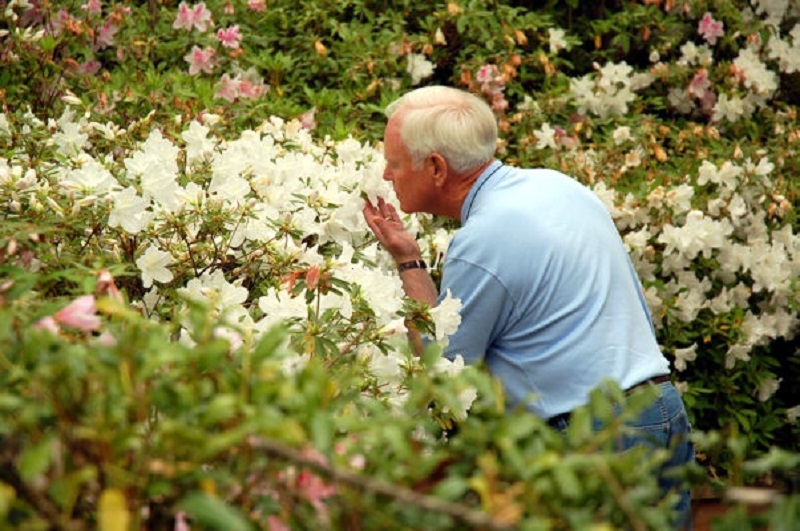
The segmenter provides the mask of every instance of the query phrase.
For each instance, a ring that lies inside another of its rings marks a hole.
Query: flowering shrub
[[[642,279],[658,335],[697,430],[725,433],[726,445],[700,438],[700,459],[712,474],[740,483],[741,461],[777,448],[799,452],[800,416],[798,180],[797,80],[800,39],[797,7],[787,2],[608,2],[605,7],[565,1],[541,13],[499,2],[491,13],[464,3],[405,3],[387,11],[371,2],[164,2],[129,7],[95,2],[9,1],[0,17],[0,202],[0,337],[10,346],[0,357],[0,518],[38,519],[56,527],[116,517],[148,527],[202,523],[228,528],[301,526],[310,522],[386,527],[387,518],[426,528],[515,524],[577,526],[604,520],[623,527],[666,527],[666,514],[647,475],[663,456],[639,464],[640,456],[587,455],[614,436],[613,430],[590,436],[578,422],[566,441],[524,414],[503,414],[502,398],[484,373],[438,358],[439,342],[422,359],[410,355],[404,334],[410,321],[443,342],[459,323],[457,299],[430,310],[405,299],[391,261],[373,240],[360,215],[364,197],[394,196],[382,176],[382,106],[412,86],[444,82],[484,96],[499,116],[501,157],[512,163],[558,168],[590,186],[609,207]],[[424,215],[406,217],[437,277],[454,227]],[[773,480],[797,462],[791,452],[747,469]],[[632,510],[623,500],[634,492],[656,509]],[[598,396],[592,410],[602,411],[609,398]]]

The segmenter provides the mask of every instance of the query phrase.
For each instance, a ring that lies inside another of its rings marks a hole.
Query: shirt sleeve
[[[495,340],[509,323],[513,314],[514,302],[508,291],[496,277],[481,267],[460,259],[454,259],[445,264],[440,294],[440,303],[449,289],[453,297],[461,300],[461,323],[455,333],[450,336],[448,345],[444,353],[447,358],[453,359],[460,354],[467,364],[478,362],[484,358]]]

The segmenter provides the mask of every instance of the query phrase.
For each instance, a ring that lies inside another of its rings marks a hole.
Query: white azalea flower
[[[76,156],[89,146],[87,133],[83,132],[83,125],[73,121],[75,111],[71,108],[67,108],[58,120],[57,123],[59,130],[54,133],[51,138],[59,153],[67,157],[72,157]]]
[[[558,28],[548,28],[548,42],[551,53],[555,54],[559,52],[560,50],[564,50],[568,48],[568,44],[565,38],[565,30]]]
[[[477,397],[477,390],[473,387],[468,387],[459,392],[458,397],[459,407],[452,412],[456,420],[463,421],[468,416],[468,412]]]
[[[414,53],[406,55],[407,63],[407,71],[410,75],[412,79],[412,85],[417,85],[424,79],[431,76],[435,68],[434,64],[427,60],[425,56],[421,54],[412,54]]]
[[[777,391],[783,379],[781,378],[767,378],[760,383],[757,393],[759,401],[764,402],[770,399]]]
[[[737,344],[730,347],[725,357],[725,368],[729,370],[734,368],[737,361],[741,361],[746,362],[750,360],[750,353],[752,349],[752,346],[748,344]]]
[[[613,140],[616,145],[620,145],[625,142],[631,140],[631,131],[629,126],[620,126],[615,129],[612,135]]]
[[[435,336],[437,340],[441,340],[455,333],[461,322],[461,317],[460,313],[461,307],[461,299],[453,298],[449,289],[444,299],[429,311],[435,327]]]
[[[177,182],[178,171],[177,158],[180,150],[168,140],[164,138],[159,130],[154,130],[138,151],[134,152],[130,157],[124,160],[124,164],[128,172],[130,178],[140,181],[143,194],[145,198],[153,198],[162,206],[171,211],[179,206],[178,195],[180,188]]]
[[[223,272],[219,270],[205,273],[199,277],[190,280],[185,287],[178,290],[181,295],[196,301],[206,303],[223,315],[228,322],[234,323],[240,320],[247,312],[242,305],[250,294],[246,288],[230,283],[226,279]]]
[[[434,370],[437,374],[442,374],[448,376],[455,376],[465,369],[465,363],[463,358],[461,355],[457,355],[452,360],[444,357],[439,358],[436,363]]]
[[[74,158],[79,163],[79,167],[66,170],[61,178],[60,185],[69,190],[78,192],[85,195],[104,195],[113,189],[118,183],[111,173],[102,165],[88,155],[81,155]]]
[[[212,152],[215,145],[214,141],[207,138],[210,128],[201,124],[194,119],[189,125],[188,129],[181,134],[182,139],[186,142],[186,155],[187,163],[190,164],[197,160],[201,160]]]
[[[698,345],[695,343],[686,348],[676,348],[674,351],[675,360],[674,364],[677,371],[681,372],[685,370],[687,366],[687,362],[694,361],[697,356],[697,351]]]
[[[264,317],[257,323],[257,327],[265,331],[274,325],[285,320],[298,319],[304,319],[307,317],[308,307],[303,296],[291,297],[289,293],[270,288],[265,296],[260,297],[257,302],[259,309],[264,313]]]
[[[767,97],[771,97],[773,93],[777,90],[779,81],[777,74],[767,68],[752,48],[744,48],[739,51],[739,55],[734,59],[733,63],[736,68],[744,74],[744,83],[745,87],[753,91],[756,95]]]
[[[155,247],[150,246],[141,257],[136,260],[136,265],[141,271],[144,288],[148,288],[152,286],[154,281],[161,283],[168,283],[174,278],[173,273],[167,268],[173,261],[172,255]]]
[[[544,122],[539,130],[535,130],[534,133],[537,139],[537,149],[544,149],[548,148],[552,149],[556,149],[556,142],[555,138],[556,130],[551,127],[549,123]]]
[[[0,112],[0,138],[10,138],[12,133],[10,124],[7,117],[4,113]]]
[[[147,209],[150,205],[150,201],[139,196],[133,187],[129,187],[113,196],[113,207],[109,217],[108,223],[110,227],[121,227],[130,234],[137,234],[149,225],[152,215]]]

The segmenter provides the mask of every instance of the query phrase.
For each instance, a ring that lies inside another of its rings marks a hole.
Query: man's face
[[[430,207],[431,202],[435,197],[435,190],[432,177],[429,173],[430,166],[427,160],[423,162],[419,168],[415,169],[413,165],[411,155],[401,139],[400,130],[400,122],[395,114],[387,124],[384,136],[384,154],[386,165],[383,176],[385,180],[392,182],[396,194],[399,201],[401,210],[407,213],[418,212],[431,212]]]

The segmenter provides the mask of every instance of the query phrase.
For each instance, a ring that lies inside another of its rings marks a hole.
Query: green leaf
[[[217,423],[231,418],[236,415],[237,411],[238,396],[230,393],[215,395],[208,404],[204,420],[209,424]]]
[[[435,491],[436,496],[449,500],[458,500],[466,493],[469,488],[469,483],[465,478],[459,477],[449,477],[437,485]]]
[[[16,493],[12,487],[0,481],[0,521],[4,521],[14,501]]]
[[[55,480],[49,487],[48,492],[53,499],[58,503],[64,513],[71,514],[79,495],[81,488],[85,483],[95,480],[97,476],[97,469],[93,466],[88,466],[75,471]]]
[[[285,325],[275,325],[266,333],[262,336],[254,351],[254,361],[259,361],[268,358],[274,358],[278,349],[284,342],[287,335],[287,331]]]
[[[310,429],[311,437],[315,447],[324,452],[330,448],[332,443],[334,428],[333,422],[330,416],[326,413],[316,411],[312,416]]]
[[[215,530],[234,531],[249,531],[252,527],[240,512],[218,498],[198,491],[188,495],[180,502],[179,507],[195,520],[198,524]]]
[[[580,497],[581,493],[581,486],[574,471],[569,467],[562,463],[562,465],[553,468],[554,480],[562,494],[569,499],[576,499]]]
[[[19,473],[23,480],[29,482],[44,473],[49,469],[53,456],[53,439],[49,437],[39,443],[25,449],[20,457],[18,465]]]

